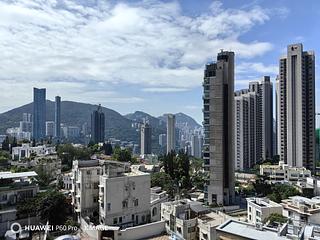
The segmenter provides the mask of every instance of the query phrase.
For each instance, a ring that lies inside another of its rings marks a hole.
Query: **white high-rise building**
[[[235,168],[238,170],[242,170],[249,169],[263,160],[270,159],[273,155],[273,124],[272,84],[269,76],[265,76],[260,82],[249,82],[249,89],[240,90],[235,92]]]
[[[164,145],[165,147],[166,143],[167,138],[166,134],[160,134],[159,137],[159,145],[163,147]]]
[[[278,152],[280,155],[280,159],[290,166],[299,167],[303,166],[313,171],[315,167],[315,83],[315,56],[313,51],[303,51],[303,44],[293,44],[287,46],[287,54],[280,58],[279,67],[279,73],[277,85],[277,116]]]
[[[53,137],[54,135],[55,127],[55,123],[52,121],[46,121],[46,136],[49,137]]]
[[[209,172],[209,178],[206,183],[204,191],[205,193],[205,201],[210,204],[219,204],[228,205],[233,203],[235,198],[234,179],[234,52],[222,51],[217,55],[217,62],[207,64],[204,73],[204,80],[203,84],[204,92],[203,98],[204,130],[204,145],[203,149],[204,169]]]
[[[32,115],[28,113],[23,113],[23,118],[21,122],[20,120],[20,131],[23,132],[32,132]]]
[[[149,123],[145,122],[141,127],[140,133],[141,139],[141,155],[147,154],[151,154],[152,150],[152,129]]]
[[[201,145],[200,136],[198,135],[192,135],[191,140],[191,155],[197,158],[201,158]]]
[[[175,115],[173,114],[168,114],[167,117],[167,153],[168,153],[175,150],[175,144],[176,140],[175,135]]]

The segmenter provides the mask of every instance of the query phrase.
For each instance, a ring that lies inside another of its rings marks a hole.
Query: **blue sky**
[[[316,0],[303,1],[297,0],[257,1],[232,0],[218,1],[201,0],[161,1],[156,0],[134,1],[60,0],[2,0],[0,4],[0,88],[1,92],[0,113],[32,101],[32,87],[46,87],[48,99],[53,99],[55,95],[60,95],[62,99],[103,105],[125,114],[139,109],[156,116],[169,112],[183,112],[193,116],[197,121],[202,122],[201,102],[203,70],[205,63],[214,59],[219,49],[232,50],[236,53],[236,89],[246,88],[249,81],[258,80],[264,75],[270,75],[274,81],[277,72],[279,56],[285,53],[286,44],[302,42],[305,50],[314,50],[316,54],[320,52],[319,42],[320,36],[320,1]],[[318,60],[316,74],[319,76]],[[319,86],[317,82],[317,94]]]

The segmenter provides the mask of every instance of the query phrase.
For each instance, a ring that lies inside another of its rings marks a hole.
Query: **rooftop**
[[[28,171],[30,172],[21,172],[17,173],[7,172],[0,172],[0,179],[11,179],[22,178],[33,177],[37,176],[37,173],[33,171]]]
[[[280,240],[287,239],[287,238],[283,236],[279,236],[277,230],[275,229],[271,229],[267,228],[257,229],[254,225],[234,220],[227,220],[227,221],[218,227],[217,226],[217,231],[231,234],[245,238],[249,239],[270,240]]]

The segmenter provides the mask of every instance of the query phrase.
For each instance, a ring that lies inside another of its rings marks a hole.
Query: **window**
[[[138,206],[138,199],[135,199],[134,202],[134,206]]]
[[[110,211],[111,209],[111,203],[108,203],[107,206],[107,210]]]
[[[87,175],[91,175],[91,171],[89,170],[87,170]]]
[[[1,200],[3,201],[7,201],[7,194],[3,194],[5,195],[2,195]]]
[[[157,214],[157,208],[155,206],[152,211],[152,216],[158,215]]]
[[[97,169],[97,175],[100,175],[100,169]]]
[[[256,211],[256,216],[260,217],[261,215],[262,214],[258,211]]]
[[[182,233],[181,228],[182,227],[177,227],[177,232],[181,234]]]
[[[117,218],[114,218],[113,220],[113,224],[117,224]]]
[[[122,217],[119,217],[119,223],[122,223]]]
[[[100,187],[98,185],[100,184],[97,182],[95,182],[94,185],[94,189],[98,189]]]
[[[142,219],[143,224],[145,221],[145,216],[143,214]]]
[[[129,201],[126,200],[122,201],[122,208],[128,208],[128,202]]]

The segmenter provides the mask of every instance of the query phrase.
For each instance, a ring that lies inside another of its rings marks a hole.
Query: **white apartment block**
[[[168,194],[159,187],[154,187],[150,189],[151,191],[151,200],[150,204],[151,210],[151,222],[161,221],[161,203],[168,202]]]
[[[272,201],[267,198],[257,198],[253,197],[251,198],[247,198],[247,219],[249,223],[254,224],[261,224],[265,222],[266,218],[267,218],[273,213],[277,213],[281,215],[282,213],[282,205]]]
[[[139,171],[135,169],[129,169],[129,164],[105,160],[87,160],[85,161],[74,161],[72,172],[72,203],[77,214],[79,222],[83,218],[99,216],[99,222],[103,225],[125,228],[151,222],[150,205],[151,200],[150,189],[150,174]]]
[[[293,196],[295,197],[291,197],[288,199],[282,200],[283,211],[282,215],[290,219],[291,220],[293,225],[301,227],[310,224],[320,224],[320,202],[319,198],[313,198],[311,199],[299,196]]]
[[[293,182],[297,182],[298,180],[302,180],[306,181],[307,178],[311,176],[311,171],[303,167],[291,167],[287,164],[280,160],[278,165],[260,165],[260,175],[266,176],[270,182],[280,182],[284,181]]]
[[[161,203],[161,220],[166,222],[166,225],[165,225],[167,233],[175,235],[177,239],[193,240],[197,240],[197,217],[191,209],[190,200],[185,199],[183,200],[178,200],[173,202]]]
[[[10,225],[17,220],[16,213],[17,211],[16,206],[19,202],[23,201],[28,198],[34,197],[38,193],[39,189],[38,185],[34,183],[34,182],[30,180],[38,175],[34,171],[29,172],[14,173],[8,172],[0,172],[0,235],[3,236],[6,231],[10,229]]]
[[[198,217],[198,230],[199,240],[215,240],[217,239],[216,228],[226,221],[228,219],[229,219],[233,218],[221,212],[210,212],[212,213],[205,214]]]
[[[121,163],[109,161],[105,163],[102,175],[100,175],[99,194],[99,219],[101,224],[112,226],[119,226],[124,228],[144,224],[151,221],[150,210],[150,174],[139,171],[126,172],[126,165]]]
[[[71,190],[72,188],[72,176],[73,176],[72,172],[68,172],[70,173],[65,173],[62,175],[63,187],[66,190]]]
[[[49,147],[44,145],[33,147],[30,146],[30,144],[22,144],[22,146],[14,147],[12,149],[12,158],[13,160],[17,159],[20,160],[24,158],[28,158],[33,154],[36,156],[44,156],[57,153],[56,152],[55,147]]]
[[[320,178],[318,177],[312,176],[307,178],[306,185],[313,188],[314,194],[316,196],[320,196]]]
[[[99,160],[89,160],[85,161],[73,161],[72,176],[72,187],[71,191],[72,195],[72,204],[77,215],[79,222],[81,217],[89,217],[94,214],[98,214],[98,209],[99,205],[98,201],[99,193],[99,180],[102,173],[102,165],[100,165]]]

